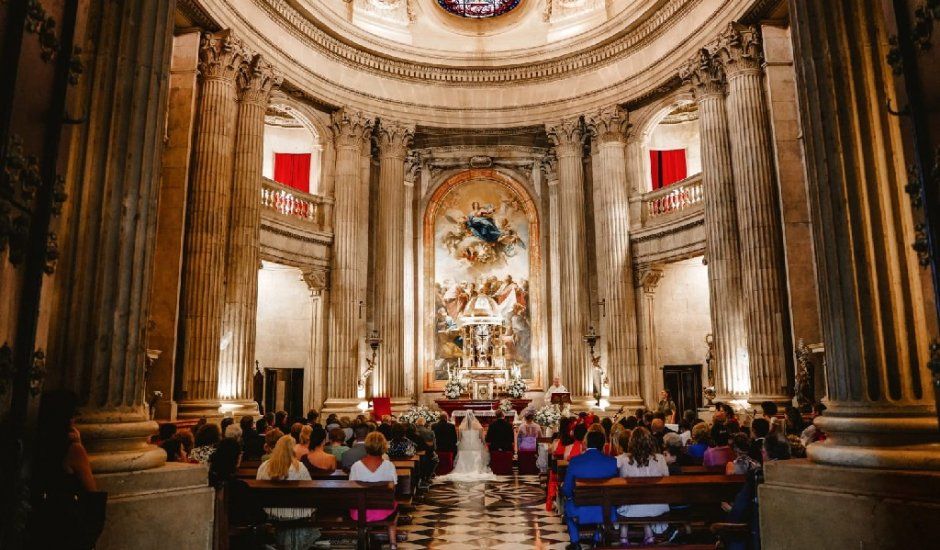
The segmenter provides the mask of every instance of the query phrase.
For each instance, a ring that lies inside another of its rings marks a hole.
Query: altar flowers
[[[506,389],[509,396],[514,399],[519,399],[523,398],[527,390],[527,386],[524,380],[521,376],[514,376],[509,382]]]
[[[547,428],[556,426],[560,420],[561,415],[558,409],[555,405],[549,404],[542,407],[535,412],[534,417],[535,422],[544,428]]]
[[[418,405],[412,407],[408,410],[400,414],[398,418],[400,422],[408,424],[414,424],[419,418],[423,418],[428,425],[432,424],[438,421],[439,417],[439,413],[423,405]]]

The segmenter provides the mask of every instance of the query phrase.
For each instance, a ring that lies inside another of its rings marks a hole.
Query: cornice
[[[455,67],[430,63],[421,64],[372,51],[343,41],[319,27],[285,0],[250,0],[285,31],[306,45],[351,68],[405,81],[452,83],[467,87],[491,87],[503,84],[552,80],[600,69],[632,50],[641,47],[670,29],[689,12],[700,4],[703,0],[676,0],[665,4],[653,14],[637,24],[624,30],[612,39],[578,52],[549,59],[499,67],[485,67],[481,66]],[[260,30],[237,10],[229,10],[238,18],[241,25],[261,36]],[[518,59],[524,52],[512,52],[512,57]],[[497,59],[486,58],[488,64],[498,63]],[[502,57],[508,57],[508,51]]]

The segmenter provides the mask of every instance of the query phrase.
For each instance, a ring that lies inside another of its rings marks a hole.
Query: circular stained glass
[[[498,16],[507,13],[513,9],[519,4],[520,0],[437,0],[440,6],[447,11],[455,15],[468,18],[479,19]]]

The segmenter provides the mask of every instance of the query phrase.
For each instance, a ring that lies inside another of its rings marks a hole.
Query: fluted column
[[[375,283],[374,326],[383,340],[378,352],[378,361],[374,374],[374,396],[404,397],[403,325],[404,315],[403,303],[404,243],[402,236],[404,231],[405,189],[405,160],[413,134],[413,129],[403,125],[383,120],[377,132],[379,152],[379,183],[376,208],[377,214],[374,252],[376,256],[375,267],[376,278]]]
[[[202,81],[199,114],[200,118],[195,138],[193,172],[190,187],[185,244],[183,314],[183,387],[185,395],[179,404],[179,416],[184,418],[219,414],[218,379],[224,300],[226,236],[228,228],[236,124],[238,112],[236,80],[245,67],[250,54],[228,30],[218,33],[204,35],[201,43],[199,69]]]
[[[560,309],[562,324],[562,375],[566,386],[575,397],[590,396],[592,375],[583,336],[587,332],[589,315],[587,265],[585,248],[586,234],[584,213],[583,150],[581,120],[571,119],[547,126],[547,131],[554,145],[558,163],[559,211],[560,289]]]
[[[221,359],[219,367],[218,395],[222,402],[223,410],[239,415],[258,415],[258,406],[252,394],[255,356],[260,235],[260,198],[263,156],[264,119],[271,90],[280,84],[281,78],[270,65],[259,56],[255,56],[248,70],[241,75],[238,82],[241,94],[238,106],[238,119],[235,142],[234,167],[234,179],[232,187],[231,213],[225,274],[225,299],[223,323]]]
[[[363,260],[367,253],[362,227],[362,219],[367,216],[368,193],[363,194],[361,151],[372,130],[373,121],[361,113],[341,111],[333,115],[333,128],[336,152],[333,255],[330,290],[329,339],[329,353],[327,371],[328,390],[325,408],[354,407],[359,370],[359,348],[362,332],[364,313],[360,304],[365,302],[365,294],[360,285],[365,276],[366,265]]]
[[[165,463],[166,453],[147,442],[158,426],[150,420],[144,398],[149,299],[156,230],[156,207],[159,191],[173,24],[174,2],[140,0],[97,12],[96,33],[92,33],[91,66],[79,85],[88,96],[88,120],[76,128],[70,156],[74,163],[69,182],[68,214],[60,228],[62,255],[55,279],[54,306],[49,337],[51,374],[60,376],[59,383],[79,395],[81,407],[77,424],[95,474],[141,470],[159,467]]]
[[[728,82],[727,110],[730,133],[733,172],[737,194],[736,206],[742,263],[743,301],[745,305],[750,383],[750,402],[757,403],[766,400],[784,403],[789,402],[787,367],[790,361],[785,278],[783,267],[782,231],[777,189],[774,174],[772,145],[769,132],[769,117],[764,97],[761,50],[757,29],[732,23],[720,36],[713,50],[724,69]]]
[[[801,115],[804,128],[808,182],[824,341],[829,409],[814,422],[828,434],[827,441],[809,446],[808,455],[812,462],[866,468],[940,470],[940,439],[929,370],[932,324],[925,309],[932,298],[912,244],[916,239],[909,197],[898,181],[908,181],[903,146],[897,136],[903,119],[892,117],[885,105],[892,100],[894,75],[883,59],[888,47],[881,13],[875,3],[834,0],[831,5],[812,2],[790,2],[795,14],[793,31]],[[858,59],[854,44],[871,43],[877,54]],[[854,82],[884,82],[885,86],[857,88],[840,84]],[[839,29],[838,33],[823,32],[827,29]]]
[[[601,197],[601,203],[596,205],[596,223],[605,229],[596,233],[607,241],[596,249],[605,251],[598,260],[599,269],[603,269],[605,276],[598,279],[604,284],[597,294],[606,301],[606,316],[602,318],[602,334],[606,340],[608,374],[611,386],[611,404],[636,407],[642,404],[637,344],[637,311],[634,294],[633,265],[630,243],[630,220],[627,187],[625,148],[625,135],[628,126],[627,113],[619,107],[611,107],[593,114],[587,121],[596,137],[597,153],[594,176],[595,194]]]
[[[542,160],[542,168],[544,172],[548,190],[549,204],[548,226],[549,242],[548,266],[550,278],[549,283],[549,318],[551,370],[549,374],[549,379],[563,376],[561,300],[560,247],[559,242],[561,238],[557,165],[557,158],[550,154]],[[550,379],[545,386],[552,384]]]
[[[711,323],[715,342],[715,388],[719,401],[746,398],[750,390],[744,308],[742,298],[741,257],[728,120],[725,104],[726,83],[722,68],[710,53],[704,50],[680,69],[680,75],[691,87],[698,105],[701,142],[702,174],[704,191],[704,216],[706,235],[706,256],[708,269]]]

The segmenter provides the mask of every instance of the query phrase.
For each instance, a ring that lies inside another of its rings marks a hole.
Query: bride
[[[468,411],[463,423],[457,428],[459,440],[454,468],[451,473],[434,478],[439,481],[473,481],[497,479],[488,466],[489,460],[489,454],[484,442],[483,428],[472,411]]]

